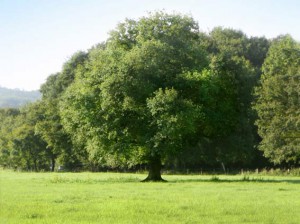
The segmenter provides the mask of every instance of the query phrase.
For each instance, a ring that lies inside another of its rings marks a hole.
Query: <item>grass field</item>
[[[51,224],[60,223],[131,223],[202,223],[206,224],[215,223],[233,224],[231,223],[300,224],[300,177],[248,176],[220,176],[216,177],[201,175],[165,175],[166,183],[139,183],[146,175],[136,174],[98,173],[22,173],[7,171],[0,171],[0,223],[18,224],[23,223],[47,223]]]

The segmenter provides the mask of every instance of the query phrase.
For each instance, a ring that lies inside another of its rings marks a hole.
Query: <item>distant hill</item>
[[[17,89],[9,89],[4,87],[0,87],[0,108],[5,108],[9,107],[16,108],[21,106],[24,105],[29,102],[33,102],[41,98],[41,95],[39,91],[25,91]]]

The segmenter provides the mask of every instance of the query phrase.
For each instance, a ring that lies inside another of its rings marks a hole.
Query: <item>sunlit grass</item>
[[[300,223],[300,177],[250,176],[238,175],[234,176],[188,175],[165,175],[166,183],[143,183],[139,181],[145,178],[144,174],[92,173],[21,173],[5,171],[0,171],[1,181],[0,223],[115,223],[221,223],[273,223],[296,224]]]

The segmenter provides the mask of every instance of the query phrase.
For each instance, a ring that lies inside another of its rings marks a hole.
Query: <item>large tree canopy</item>
[[[190,17],[178,15],[169,15],[162,13],[156,13],[138,21],[129,20],[119,26],[111,35],[104,49],[96,49],[91,55],[88,71],[78,76],[74,83],[66,92],[62,106],[62,116],[66,128],[71,133],[75,133],[76,139],[85,138],[87,143],[86,147],[91,150],[97,148],[98,154],[107,155],[121,155],[129,158],[133,155],[140,155],[140,161],[148,162],[150,170],[148,180],[161,180],[160,172],[162,159],[171,152],[181,149],[184,142],[199,129],[200,120],[203,119],[201,97],[187,94],[194,88],[198,88],[195,82],[201,82],[201,72],[207,63],[205,53],[199,46],[198,27],[196,22]]]
[[[299,107],[300,109],[300,44],[298,43],[289,36],[283,36],[274,40],[267,57],[263,66],[263,74],[260,87],[256,91],[257,101],[255,107],[258,113],[259,119],[257,120],[258,130],[262,140],[260,148],[269,159],[277,164],[284,162],[295,164],[299,164],[300,160],[300,140],[299,136],[300,124]]]
[[[73,84],[65,92],[61,105],[62,120],[65,128],[73,137],[74,141],[85,146],[89,152],[90,158],[107,162],[114,160],[125,161],[132,164],[144,162],[148,164],[149,170],[148,180],[161,180],[160,172],[161,162],[169,156],[175,154],[189,145],[197,145],[202,137],[211,138],[221,138],[236,130],[239,124],[239,112],[243,109],[239,88],[247,88],[245,80],[247,75],[251,74],[251,69],[245,60],[236,58],[226,52],[212,58],[210,64],[207,52],[203,50],[197,24],[191,17],[179,15],[170,15],[159,12],[143,18],[137,21],[129,20],[121,24],[112,33],[106,44],[91,51],[84,72],[78,73]]]

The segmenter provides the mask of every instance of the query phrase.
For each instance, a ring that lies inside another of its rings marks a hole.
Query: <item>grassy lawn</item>
[[[139,183],[147,175],[133,174],[101,173],[22,173],[7,171],[0,171],[0,223],[47,223],[51,224],[60,223],[129,223],[203,223],[207,224],[214,223],[233,224],[231,223],[300,224],[300,177],[251,176],[246,178],[242,176],[220,176],[216,177],[201,175],[168,175],[162,176],[169,182],[163,183]]]

